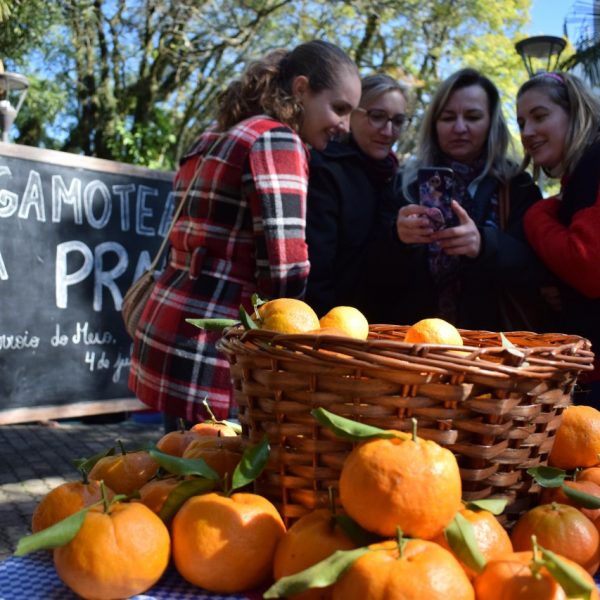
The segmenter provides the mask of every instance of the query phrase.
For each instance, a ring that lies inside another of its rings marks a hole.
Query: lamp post
[[[566,42],[563,38],[552,36],[543,35],[526,38],[520,41],[515,44],[515,49],[522,59],[525,67],[530,77],[540,72],[546,72],[554,70],[558,64],[560,55],[566,46]],[[535,69],[533,59],[545,59],[546,63],[545,69]]]
[[[15,73],[5,72],[0,60],[0,130],[2,134],[2,142],[9,142],[9,132],[24,101],[29,85],[29,81],[25,76]]]

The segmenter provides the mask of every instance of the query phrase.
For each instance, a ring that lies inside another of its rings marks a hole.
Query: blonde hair
[[[343,72],[342,66],[358,75],[357,67],[347,54],[334,44],[320,40],[314,40],[300,45],[291,51],[280,49],[271,52],[261,59],[251,62],[238,80],[233,81],[219,97],[217,121],[219,130],[223,132],[244,119],[261,114],[266,114],[288,125],[298,132],[302,123],[304,112],[302,104],[292,94],[292,83],[297,76],[303,76],[307,78],[310,90],[314,93],[334,88]]]
[[[569,73],[558,73],[550,72],[535,75],[520,87],[517,94],[517,102],[528,90],[539,89],[546,93],[550,101],[562,108],[570,118],[565,141],[566,152],[562,162],[563,174],[571,173],[587,149],[589,145],[600,139],[600,101],[578,77]],[[523,163],[523,169],[531,163],[531,158],[526,152]],[[536,180],[539,175],[540,167],[534,165],[533,170]]]
[[[517,164],[507,158],[508,149],[512,147],[510,134],[502,112],[499,91],[491,80],[473,68],[465,68],[456,72],[443,81],[435,93],[427,109],[418,134],[417,150],[415,160],[407,167],[403,181],[403,189],[405,197],[410,198],[408,187],[416,178],[419,167],[439,165],[443,156],[437,135],[436,124],[439,118],[454,92],[469,86],[478,85],[484,90],[488,99],[490,122],[485,152],[486,160],[481,177],[492,175],[503,185],[507,185],[510,179],[516,174]]]

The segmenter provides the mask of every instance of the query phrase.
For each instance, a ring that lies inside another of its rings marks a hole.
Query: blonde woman
[[[508,157],[509,133],[501,109],[499,92],[491,80],[474,69],[467,68],[454,73],[439,86],[427,108],[420,130],[416,157],[403,173],[402,193],[391,216],[395,246],[387,244],[388,266],[393,255],[395,267],[388,270],[390,282],[382,292],[381,321],[411,324],[422,318],[438,316],[460,327],[491,330],[526,329],[543,327],[533,320],[544,313],[545,305],[540,294],[540,285],[547,280],[547,274],[526,241],[522,226],[522,218],[527,208],[540,198],[540,192],[528,174],[519,171],[518,165]],[[436,231],[431,218],[433,209],[420,204],[418,170],[422,167],[443,167],[451,169],[453,176],[451,209],[457,223]]]
[[[534,204],[525,215],[525,231],[532,246],[544,263],[559,278],[559,331],[578,334],[590,339],[596,358],[594,372],[581,378],[583,390],[576,400],[600,408],[600,101],[577,77],[568,73],[549,72],[535,76],[522,85],[517,94],[517,119],[526,160],[533,163],[535,175],[542,169],[549,177],[560,179],[561,187],[558,195]]]

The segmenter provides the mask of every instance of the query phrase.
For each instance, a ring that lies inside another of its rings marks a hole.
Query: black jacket
[[[321,317],[331,308],[338,305],[351,305],[362,311],[369,320],[367,300],[368,292],[365,286],[365,253],[374,236],[376,225],[384,204],[392,203],[393,180],[397,175],[397,161],[386,161],[386,169],[381,169],[383,162],[370,160],[352,143],[331,142],[323,152],[311,151],[307,212],[307,237],[310,265],[310,271],[305,299]]]
[[[481,234],[481,251],[476,259],[462,257],[458,276],[460,280],[457,326],[461,328],[500,331],[531,329],[542,332],[553,328],[552,315],[539,293],[539,287],[552,283],[553,279],[526,242],[522,221],[525,211],[542,196],[528,173],[521,173],[511,180],[509,188],[510,206],[506,230],[490,225],[491,197],[498,188],[498,181],[489,177],[479,183],[470,216],[475,222]],[[386,206],[380,216],[378,241],[371,246],[367,267],[370,277],[369,285],[373,302],[371,313],[379,323],[411,324],[423,318],[438,316],[438,291],[429,270],[427,245],[404,245],[397,237],[395,222],[399,208],[408,203],[399,189],[395,202]]]

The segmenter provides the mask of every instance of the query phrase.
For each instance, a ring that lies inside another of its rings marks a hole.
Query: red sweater
[[[534,250],[550,270],[566,285],[562,291],[564,332],[582,335],[592,341],[592,349],[596,354],[594,372],[581,376],[581,380],[600,381],[600,163],[597,143],[583,157],[570,177],[561,180],[561,196],[539,201],[528,210],[524,218],[524,226],[527,237]]]

